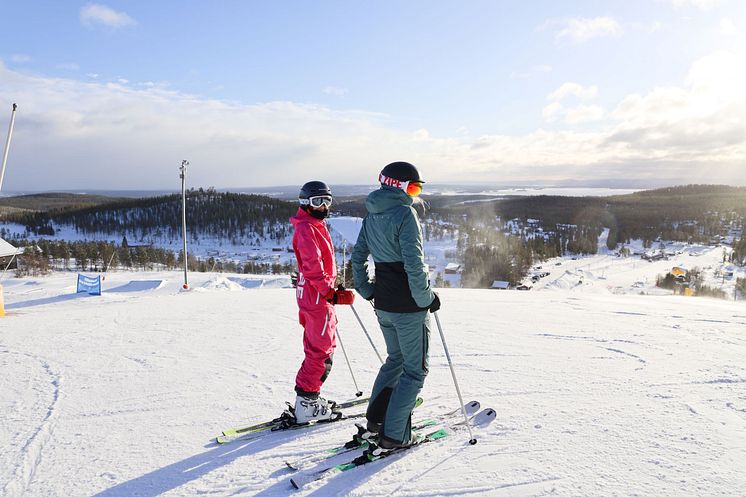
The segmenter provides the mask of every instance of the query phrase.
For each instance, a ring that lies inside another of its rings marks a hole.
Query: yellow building
[[[678,266],[674,267],[673,267],[670,273],[674,276],[678,278],[683,278],[687,276],[688,272],[685,268]]]

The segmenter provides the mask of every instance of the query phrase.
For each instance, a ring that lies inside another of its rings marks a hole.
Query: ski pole
[[[342,350],[352,378],[353,382],[355,386],[356,392],[355,397],[360,397],[364,394],[359,388],[354,375],[349,359],[342,341],[341,335],[339,329],[336,329],[336,336],[339,341]]]
[[[358,314],[353,304],[349,306],[352,310],[363,331],[371,345],[381,364],[385,363],[384,362],[368,332]]]
[[[454,369],[440,321],[436,311],[434,314],[447,360],[449,364],[450,369],[458,397],[461,404],[461,410],[465,420],[465,423],[469,431],[470,438],[469,443],[474,446],[477,442],[473,435],[471,426],[465,409],[463,400],[457,380]]]

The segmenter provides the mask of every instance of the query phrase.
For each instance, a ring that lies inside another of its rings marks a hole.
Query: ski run
[[[467,430],[452,427],[459,417],[423,429],[425,434],[445,428],[447,437],[293,489],[290,479],[354,460],[362,449],[326,458],[313,458],[350,440],[362,417],[220,445],[214,439],[226,428],[246,426],[274,419],[294,397],[293,380],[303,355],[294,294],[287,277],[253,277],[244,275],[190,274],[191,292],[181,292],[182,275],[177,272],[116,272],[107,275],[101,297],[75,295],[75,274],[56,273],[44,278],[8,278],[3,281],[6,313],[0,324],[0,489],[2,497],[93,496],[99,497],[212,496],[531,496],[744,496],[746,483],[746,308],[742,302],[664,295],[619,294],[615,289],[643,280],[651,290],[658,265],[595,256],[576,261],[566,260],[543,284],[544,288],[528,292],[454,289],[439,289],[443,305],[439,313],[465,401],[476,399],[496,413],[495,421],[472,430],[479,443],[469,446]],[[414,423],[457,409],[459,402],[436,327],[430,339],[430,370],[421,396],[426,400],[413,416]],[[339,307],[339,327],[360,387],[367,396],[380,364],[350,309]],[[321,395],[340,401],[354,399],[355,389],[341,354],[337,354],[335,365]],[[360,301],[355,307],[379,350],[385,350],[371,307]],[[568,271],[586,270],[583,286],[562,285]],[[722,251],[703,249],[696,262],[702,266],[716,263]],[[285,464],[305,458],[312,460],[294,472]],[[349,415],[365,412],[364,405],[349,408]]]

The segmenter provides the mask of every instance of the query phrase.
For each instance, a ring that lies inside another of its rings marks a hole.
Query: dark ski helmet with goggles
[[[324,219],[327,215],[332,203],[333,196],[330,187],[325,183],[321,181],[310,181],[303,185],[299,193],[299,202],[302,209],[308,212],[314,217],[318,219]],[[327,210],[317,210],[326,205]]]
[[[379,183],[401,189],[411,196],[415,197],[420,195],[422,191],[422,184],[425,183],[422,179],[417,168],[412,164],[407,162],[399,161],[388,164],[385,166],[379,175]]]

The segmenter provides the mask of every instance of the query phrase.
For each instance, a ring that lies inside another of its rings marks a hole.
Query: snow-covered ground
[[[601,289],[627,286],[659,272],[655,263],[599,256],[563,262],[540,282],[550,288],[531,292],[442,289],[440,316],[464,396],[496,409],[497,421],[476,433],[480,443],[470,446],[464,433],[338,476],[324,484],[294,491],[282,461],[344,442],[354,430],[351,420],[309,430],[274,434],[258,441],[216,447],[210,440],[226,427],[273,418],[293,396],[293,379],[303,354],[294,295],[286,277],[262,278],[242,275],[190,274],[191,292],[182,292],[180,272],[115,272],[107,275],[101,297],[74,295],[76,276],[58,272],[48,277],[3,280],[7,316],[0,321],[0,495],[135,497],[212,495],[415,496],[470,495],[653,496],[745,495],[746,483],[746,304],[706,298],[619,294]],[[431,367],[416,418],[454,408],[458,402],[436,327],[431,338]],[[361,388],[369,390],[379,364],[350,310],[339,306],[339,328]],[[354,388],[340,351],[323,393],[341,401],[353,397]],[[590,272],[597,278],[570,291],[557,281],[564,270]],[[380,349],[384,346],[371,308],[361,300],[355,306]],[[715,255],[703,249],[698,264]]]
[[[651,294],[668,295],[673,291],[655,287],[657,275],[664,276],[677,266],[688,270],[699,268],[702,272],[705,285],[723,290],[728,298],[733,300],[737,278],[746,278],[746,269],[723,261],[723,247],[712,247],[669,242],[665,251],[675,254],[664,259],[650,262],[638,256],[620,257],[610,254],[581,257],[568,256],[548,260],[538,265],[541,269],[534,269],[531,274],[546,272],[551,273],[534,283],[527,280],[526,284],[533,285],[532,291],[546,289],[554,289],[596,293],[634,294]],[[734,273],[728,277],[728,271]]]

